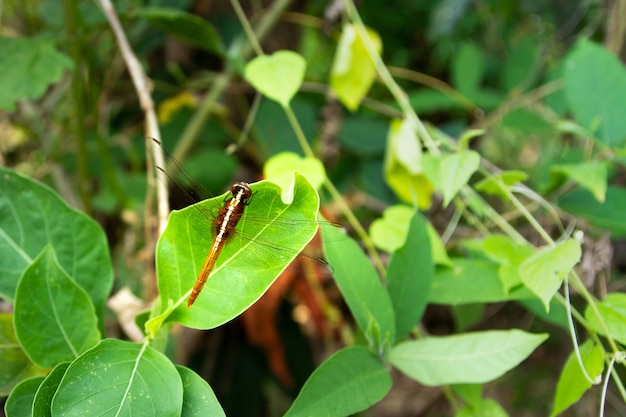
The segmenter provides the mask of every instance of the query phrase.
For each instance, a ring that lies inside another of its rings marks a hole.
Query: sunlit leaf
[[[592,385],[585,376],[580,368],[580,364],[573,350],[567,360],[559,378],[554,399],[553,411],[551,416],[556,416],[573,404],[577,402],[582,396]],[[589,376],[593,379],[601,375],[604,367],[604,354],[603,349],[599,346],[594,344],[592,340],[588,340],[579,347],[584,366]]]
[[[60,268],[52,248],[46,248],[24,273],[18,285],[15,300],[15,331],[20,344],[33,362],[43,367],[53,367],[59,362],[72,360],[86,350],[94,346],[100,340],[100,333],[97,326],[97,319],[93,305],[87,294]]]
[[[70,364],[52,401],[52,416],[82,416],[89,414],[105,416],[126,415],[141,415],[180,416],[183,403],[183,391],[181,378],[171,361],[162,354],[148,346],[119,340],[105,339]]]
[[[331,70],[330,83],[331,88],[338,98],[349,110],[353,111],[357,109],[361,101],[368,92],[376,77],[376,68],[365,46],[365,42],[371,42],[373,49],[380,53],[382,49],[382,43],[378,34],[370,28],[364,28],[368,35],[369,40],[363,39],[354,25],[346,24],[343,28]]]
[[[296,171],[303,175],[311,184],[315,189],[319,189],[323,183],[326,177],[325,168],[320,160],[312,157],[302,157],[297,154],[289,152],[282,152],[270,158],[264,165],[264,177],[267,179],[280,185],[283,190],[289,190],[293,180],[293,172]]]
[[[421,144],[415,132],[408,121],[394,120],[390,125],[387,140],[387,147],[385,152],[384,171],[386,181],[399,198],[406,203],[414,205],[421,209],[426,209],[430,207],[433,190],[433,186],[423,172]]]
[[[447,206],[462,187],[467,184],[471,176],[479,168],[480,160],[480,155],[474,151],[463,151],[458,153],[449,154],[442,157],[439,162],[439,184],[444,197],[444,206]]]
[[[387,208],[384,212],[382,217],[373,221],[369,231],[370,236],[375,246],[380,249],[390,253],[394,252],[404,244],[408,232],[411,219],[414,213],[413,209],[405,205],[395,205]],[[427,229],[431,251],[433,261],[437,264],[442,265],[451,265],[444,245],[436,231],[430,223],[427,223]]]
[[[291,51],[284,50],[276,52],[272,55],[267,55],[259,56],[250,61],[246,66],[244,74],[246,80],[265,96],[279,103],[284,107],[289,106],[289,103],[300,87],[304,76],[306,63],[300,55]]]
[[[378,358],[374,356],[365,348],[361,346],[353,346],[340,350],[318,367],[309,378],[287,413],[284,417],[314,417],[319,416],[334,417],[341,417],[354,414],[364,410],[382,399],[391,388],[392,382],[388,371]]]
[[[492,175],[478,182],[475,186],[476,191],[484,192],[484,193],[497,196],[506,201],[508,197],[502,189],[503,187],[507,188],[519,182],[522,182],[528,179],[528,174],[523,171],[509,170],[511,171],[505,171],[498,174]]]
[[[542,301],[547,311],[549,311],[550,300],[561,285],[564,278],[580,260],[581,256],[581,248],[579,243],[572,239],[568,240],[554,247],[549,247],[539,250],[533,255],[529,257],[519,266],[518,271],[520,277],[525,286],[538,296]]]
[[[505,331],[488,331],[441,337],[429,337],[417,340],[403,342],[395,346],[389,354],[389,359],[392,364],[408,376],[425,385],[434,386],[463,383],[484,383],[494,380],[516,366],[533,352],[549,336],[545,334],[532,334],[514,329]]]
[[[383,217],[375,220],[370,227],[369,233],[374,244],[379,248],[391,253],[396,250],[404,244],[408,232],[410,221],[414,213],[413,209],[405,205],[396,205],[387,208],[383,213]]]

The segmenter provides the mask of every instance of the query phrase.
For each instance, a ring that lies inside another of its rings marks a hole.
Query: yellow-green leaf
[[[354,25],[345,25],[340,38],[331,71],[330,86],[338,98],[349,110],[353,111],[357,109],[362,99],[368,92],[376,77],[376,68],[365,46],[365,42],[371,42],[378,53],[382,51],[382,43],[378,34],[370,28],[365,28],[369,39],[363,39]]]
[[[417,204],[417,208],[424,209],[430,208],[433,189],[433,185],[423,173],[421,144],[413,129],[407,121],[395,120],[391,123],[388,135],[384,167],[386,181],[400,199],[409,204]]]
[[[527,258],[519,267],[518,272],[524,285],[539,297],[548,312],[550,300],[558,289],[565,277],[580,260],[581,256],[581,248],[579,243],[572,238],[554,247],[543,248],[533,255]]]
[[[554,402],[552,416],[557,415],[579,400],[583,394],[587,391],[591,384],[584,375],[581,369],[574,351],[571,352],[558,380]],[[579,347],[582,360],[588,374],[593,378],[600,376],[604,368],[603,357],[603,351],[601,347],[595,344],[590,340],[588,340]]]
[[[279,51],[271,55],[265,55],[257,57],[250,61],[246,66],[244,73],[244,78],[260,92],[267,97],[286,107],[300,87],[303,79],[306,66],[305,60],[297,53],[290,51]]]
[[[323,183],[326,177],[325,169],[321,161],[313,157],[302,157],[295,153],[289,152],[283,152],[270,158],[264,166],[264,177],[269,180],[281,186],[284,196],[290,196],[293,182],[293,173],[297,171],[304,176],[315,189],[319,189]],[[291,201],[291,198],[282,199],[286,201]]]

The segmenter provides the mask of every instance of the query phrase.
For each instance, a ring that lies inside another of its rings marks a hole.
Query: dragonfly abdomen
[[[208,255],[195,283],[187,303],[187,309],[193,304],[207,280],[224,246],[239,222],[249,201],[252,196],[252,192],[247,183],[241,182],[236,182],[231,188],[232,197],[227,199],[220,210],[215,222],[215,235]]]

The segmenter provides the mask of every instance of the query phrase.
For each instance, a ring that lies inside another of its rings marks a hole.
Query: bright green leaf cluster
[[[95,412],[105,415],[164,415],[175,416],[199,410],[205,415],[224,415],[210,387],[189,369],[177,368],[164,355],[148,345],[101,338],[102,308],[112,284],[111,267],[102,230],[83,214],[67,207],[54,192],[42,185],[0,168],[0,227],[3,243],[0,247],[0,257],[7,272],[2,295],[14,301],[14,315],[0,315],[0,338],[3,342],[0,347],[0,388],[4,394],[10,394],[5,407],[7,416],[39,415],[66,416],[80,416]],[[51,371],[44,377],[35,375],[46,373],[46,369]]]

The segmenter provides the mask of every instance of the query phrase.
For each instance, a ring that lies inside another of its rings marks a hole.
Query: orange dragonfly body
[[[252,192],[248,184],[244,182],[236,182],[231,188],[232,197],[226,200],[224,205],[217,216],[215,223],[215,235],[207,257],[203,265],[187,302],[187,309],[193,304],[206,282],[227,240],[231,235],[242,216],[246,205],[247,206],[252,195]]]

